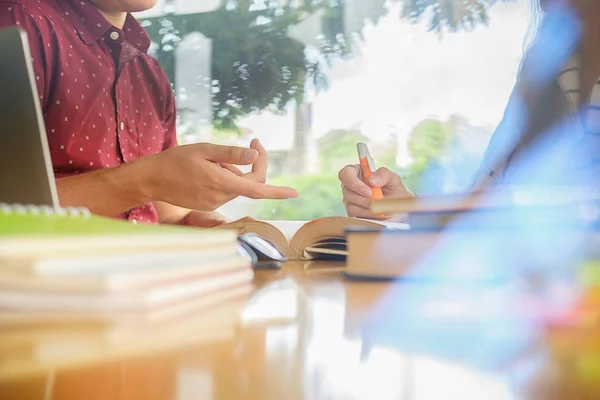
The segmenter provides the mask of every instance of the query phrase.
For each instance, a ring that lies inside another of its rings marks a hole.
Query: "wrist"
[[[124,166],[129,168],[128,175],[128,179],[124,179],[128,184],[137,197],[142,201],[142,204],[158,201],[165,201],[164,197],[159,189],[161,185],[159,183],[159,174],[156,172],[161,169],[156,167],[157,158],[155,155],[138,159],[131,163]]]
[[[133,162],[122,165],[118,167],[103,171],[101,177],[104,182],[103,187],[107,188],[109,193],[118,193],[121,198],[126,200],[128,204],[142,205],[154,201],[155,194],[151,180],[151,174],[148,173],[148,166],[142,160],[144,159],[140,159]]]
[[[151,202],[154,197],[152,186],[148,169],[145,163],[132,162],[116,167],[104,169],[88,173],[57,179],[56,183],[61,207],[85,207],[95,214],[107,216],[113,216],[135,207]]]

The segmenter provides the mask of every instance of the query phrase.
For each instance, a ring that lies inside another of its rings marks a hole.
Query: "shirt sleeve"
[[[0,1],[0,29],[16,26],[27,33],[33,65],[35,82],[42,109],[46,110],[46,102],[48,97],[49,69],[46,63],[47,58],[46,53],[46,48],[51,46],[50,42],[44,43],[43,32],[35,18],[45,23],[46,22],[41,15],[36,17],[32,12],[22,5],[7,1]]]
[[[491,137],[484,155],[482,162],[472,185],[472,190],[478,190],[488,185],[498,183],[501,178],[506,161],[521,139],[523,130],[528,117],[528,108],[521,92],[519,85],[517,83],[510,97],[502,119]]]

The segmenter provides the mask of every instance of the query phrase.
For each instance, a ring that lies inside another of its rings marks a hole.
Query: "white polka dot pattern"
[[[16,25],[28,32],[31,47],[35,81],[42,106],[55,174],[59,177],[82,173],[101,168],[110,168],[163,150],[176,145],[174,97],[168,79],[156,61],[146,54],[149,44],[149,37],[135,19],[129,15],[124,30],[118,30],[108,23],[88,0],[0,0],[0,28]],[[129,211],[125,217],[146,222],[156,222],[157,216],[153,206],[149,205]]]

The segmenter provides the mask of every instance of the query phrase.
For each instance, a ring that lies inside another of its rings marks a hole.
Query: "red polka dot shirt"
[[[88,0],[0,0],[0,28],[16,25],[28,33],[31,48],[35,79],[44,117],[55,176],[59,178],[101,169],[115,167],[142,157],[154,154],[176,145],[176,115],[174,97],[169,80],[157,61],[146,53],[151,43],[148,34],[130,14],[122,31],[111,25]],[[136,222],[159,222],[154,204],[146,204],[128,211],[117,217]]]

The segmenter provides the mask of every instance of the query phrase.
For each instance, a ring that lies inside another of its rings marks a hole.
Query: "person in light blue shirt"
[[[474,180],[472,190],[504,185],[554,185],[561,188],[566,185],[593,186],[600,177],[600,0],[532,0],[532,7],[540,18],[534,18],[533,37],[521,64],[517,82],[509,100],[503,119],[492,136],[480,168]],[[381,217],[369,211],[371,191],[370,186],[383,188],[384,196],[415,196],[398,175],[383,166],[370,177],[368,186],[361,178],[360,169],[351,164],[338,173],[342,184],[344,204],[349,216],[367,218]]]

